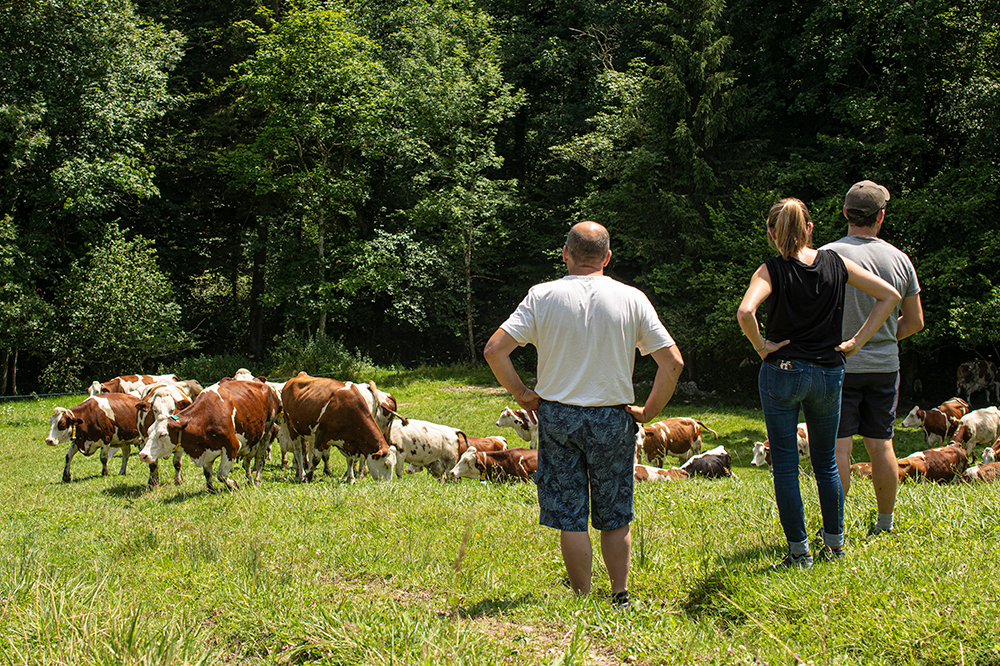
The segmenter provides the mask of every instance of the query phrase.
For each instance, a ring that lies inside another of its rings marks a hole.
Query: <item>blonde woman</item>
[[[823,526],[824,552],[831,558],[843,557],[843,493],[835,457],[845,359],[865,345],[900,300],[900,294],[885,281],[835,252],[812,249],[813,225],[806,207],[799,199],[790,198],[779,201],[770,209],[766,233],[780,255],[767,260],[755,271],[736,314],[741,328],[763,361],[759,374],[759,392],[771,449],[773,479],[779,516],[790,551],[780,565],[807,568],[813,566],[799,485],[797,435],[800,408],[808,427],[811,461],[818,490]],[[851,339],[843,341],[841,332],[845,287],[848,283],[877,300],[867,320]],[[760,332],[756,312],[763,303],[767,316],[766,335]]]

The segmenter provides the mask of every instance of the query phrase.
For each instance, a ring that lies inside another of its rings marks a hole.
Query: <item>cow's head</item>
[[[900,424],[904,427],[917,427],[921,425],[925,418],[925,413],[919,406],[915,406],[906,416]]]
[[[94,380],[88,388],[88,395],[92,397],[101,393],[104,392],[104,388],[102,384],[98,381]]]
[[[470,447],[463,453],[458,462],[450,471],[450,475],[452,479],[467,478],[479,479],[481,474],[481,470],[477,463],[477,449],[474,447]]]
[[[990,447],[986,447],[982,453],[982,459],[981,464],[988,464],[996,461],[996,451]]]
[[[365,457],[368,469],[373,479],[377,481],[391,481],[393,473],[396,469],[399,455],[397,448],[391,445],[385,455],[373,455]]]
[[[160,459],[171,455],[178,444],[187,421],[180,421],[177,415],[158,418],[149,429],[146,440],[140,452],[139,457],[142,462],[152,463]]]
[[[68,442],[73,435],[73,431],[77,425],[82,424],[82,420],[74,415],[70,409],[55,406],[53,414],[50,418],[49,423],[49,434],[45,439],[45,443],[50,446],[54,446]]]

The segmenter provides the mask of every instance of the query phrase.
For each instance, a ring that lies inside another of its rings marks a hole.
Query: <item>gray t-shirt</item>
[[[831,250],[850,259],[888,282],[905,298],[919,293],[920,288],[915,270],[907,255],[882,239],[849,235],[820,248]],[[846,373],[873,373],[894,372],[899,370],[898,347],[896,338],[897,324],[900,309],[898,305],[861,351],[846,359]],[[845,296],[843,323],[843,338],[847,339],[856,334],[863,324],[874,306],[875,299],[848,285]]]

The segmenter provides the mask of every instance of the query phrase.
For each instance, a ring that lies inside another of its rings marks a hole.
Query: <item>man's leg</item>
[[[562,555],[572,589],[580,596],[590,594],[591,584],[592,560],[593,555],[589,532],[560,531],[560,542]]]
[[[630,561],[631,538],[629,525],[624,526],[613,530],[601,531],[601,545],[603,559],[609,574],[612,595],[627,590]]]
[[[864,437],[865,445],[872,463],[872,479],[878,510],[879,514],[892,515],[895,505],[898,486],[898,467],[892,439],[877,439]]]
[[[853,449],[853,435],[846,437],[839,437],[836,441],[836,460],[845,499],[848,494],[851,482],[850,462]]]

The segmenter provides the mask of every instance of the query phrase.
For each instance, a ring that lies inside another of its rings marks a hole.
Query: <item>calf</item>
[[[125,475],[132,445],[140,443],[140,435],[137,427],[136,406],[140,399],[130,394],[109,393],[90,397],[71,409],[55,407],[49,422],[49,433],[45,440],[46,444],[52,446],[69,442],[70,446],[66,455],[62,481],[68,484],[71,480],[71,460],[78,451],[87,457],[101,450],[102,476],[108,476],[107,464],[119,448],[123,458],[120,474]]]
[[[181,448],[203,469],[208,492],[214,492],[212,477],[215,460],[220,459],[217,478],[229,490],[239,486],[229,475],[234,463],[242,458],[249,483],[259,484],[272,426],[279,416],[280,408],[274,392],[262,382],[225,380],[204,390],[191,405],[167,418],[157,420],[151,428],[139,459],[151,463]],[[253,477],[250,471],[251,460],[255,462]]]
[[[363,390],[358,385],[325,378],[312,377],[301,371],[297,376],[286,382],[280,395],[285,417],[281,426],[294,446],[297,481],[312,480],[315,464],[313,450],[321,452],[334,445],[347,456],[388,455],[388,444]],[[395,410],[395,400],[390,404],[379,404],[380,409]]]
[[[757,467],[766,465],[771,466],[771,458],[769,440],[762,442],[754,442],[752,454],[751,466]],[[810,459],[810,454],[807,424],[803,422],[797,425],[797,446],[800,458]]]
[[[709,451],[693,456],[680,466],[681,470],[692,476],[702,476],[710,478],[730,477],[734,476],[731,467],[731,456],[721,445]]]
[[[982,360],[974,360],[962,364],[958,367],[956,375],[957,383],[957,392],[959,396],[964,395],[967,402],[971,405],[971,396],[975,391],[984,390],[986,394],[986,401],[990,403],[990,393],[993,392],[999,402],[1000,400],[1000,383],[996,365],[990,361]]]
[[[976,444],[990,445],[1000,437],[1000,410],[996,407],[986,407],[969,413],[962,417],[957,427],[951,437],[951,444],[965,448],[966,453],[971,456]]]
[[[718,438],[718,434],[696,419],[684,417],[666,419],[643,427],[642,444],[646,459],[652,464],[662,467],[666,454],[675,456],[682,462],[700,452],[702,443],[702,428],[711,432]]]
[[[396,447],[403,459],[413,471],[426,468],[429,473],[437,478],[443,478],[458,462],[467,437],[463,431],[453,427],[416,419],[409,419],[404,423],[391,423],[389,430],[389,443]]]
[[[995,462],[985,463],[976,466],[970,467],[963,472],[961,480],[965,482],[977,481],[980,482],[994,482],[1000,475],[1000,463]]]
[[[968,466],[968,456],[964,448],[949,445],[914,453],[909,456],[898,460],[901,480],[907,478],[918,480],[923,479],[942,483],[952,481],[957,475],[961,475]]]
[[[913,427],[922,426],[925,434],[925,441],[929,447],[948,440],[959,424],[959,420],[969,412],[969,404],[960,398],[954,398],[926,412],[916,405],[901,422],[902,427]]]
[[[494,452],[480,452],[470,447],[462,455],[455,466],[451,469],[450,474],[453,479],[470,478],[488,481],[526,481],[531,479],[537,470],[538,460],[538,453],[536,449],[524,448],[515,448]]]
[[[505,406],[495,424],[497,427],[509,427],[513,428],[521,439],[528,442],[531,448],[537,448],[538,426],[537,422],[532,421],[527,411],[522,409],[513,410]]]

